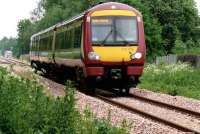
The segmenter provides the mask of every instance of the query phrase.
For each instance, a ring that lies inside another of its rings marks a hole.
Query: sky
[[[0,38],[1,40],[4,36],[11,37],[16,37],[17,35],[17,25],[18,23],[21,19],[30,18],[30,15],[31,11],[37,7],[37,4],[39,0],[1,0],[0,5]]]
[[[198,12],[199,10],[199,16],[200,14],[200,0],[195,0],[197,4]]]
[[[30,18],[30,15],[31,11],[37,7],[37,4],[39,0],[1,0],[0,5],[0,38],[1,40],[4,36],[11,37],[16,37],[17,35],[17,25],[18,23],[21,19]],[[194,0],[197,2],[197,6],[199,10],[199,15],[200,13],[200,0]]]

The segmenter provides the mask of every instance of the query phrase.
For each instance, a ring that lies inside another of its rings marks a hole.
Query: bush
[[[176,64],[159,64],[161,65],[150,64],[145,67],[144,73],[142,77],[141,78],[141,84],[138,86],[141,88],[145,88],[153,91],[165,93],[172,95],[179,95],[193,98],[198,99],[200,99],[200,71],[199,69],[195,69],[189,65],[187,64],[180,63]]]
[[[172,51],[175,53],[184,53],[182,52],[186,53],[187,49],[187,47],[185,43],[181,40],[176,40],[175,42],[175,46]]]
[[[195,42],[191,40],[188,40],[185,44],[184,42],[180,40],[176,40],[175,45],[175,46],[172,51],[173,51],[173,53],[181,55],[186,55],[184,54],[191,55],[200,55],[200,40],[196,42]]]
[[[55,134],[59,133],[60,134],[80,134],[85,133],[100,134],[104,133],[113,134],[117,133],[118,134],[126,133],[126,129],[121,129],[117,127],[113,127],[110,123],[95,119],[95,118],[86,114],[81,115],[75,107],[75,101],[74,97],[75,91],[71,83],[67,82],[66,91],[67,95],[62,98],[57,98],[49,97],[45,96],[42,92],[42,87],[38,85],[36,81],[31,81],[23,79],[13,74],[9,74],[5,69],[0,68],[0,134]]]

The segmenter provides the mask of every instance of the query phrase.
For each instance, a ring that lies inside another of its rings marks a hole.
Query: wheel
[[[123,95],[129,95],[130,89],[132,88],[136,88],[136,87],[139,82],[139,77],[135,77],[135,79],[134,80],[128,79],[126,79],[122,80],[122,86],[120,90],[120,94]]]
[[[125,88],[121,88],[120,91],[120,96],[123,95],[121,96],[125,96],[129,95],[130,88],[126,87]]]
[[[86,78],[82,78],[79,83],[79,90],[83,91],[85,93],[90,95],[95,94],[95,82],[94,78],[90,77]]]
[[[34,68],[34,73],[37,74],[38,70],[37,64],[35,62],[31,62],[31,66],[33,70]]]

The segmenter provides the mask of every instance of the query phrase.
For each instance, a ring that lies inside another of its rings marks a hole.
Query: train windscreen
[[[137,45],[138,39],[138,31],[136,17],[117,16],[111,16],[109,17],[93,17],[92,20],[92,44],[95,45],[110,45]]]

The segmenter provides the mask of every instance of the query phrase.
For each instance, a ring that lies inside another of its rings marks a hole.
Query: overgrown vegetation
[[[193,48],[199,47],[197,42],[200,37],[200,31],[198,27],[200,23],[200,19],[194,0],[139,0],[114,0],[112,1],[121,2],[127,4],[134,7],[139,10],[143,14],[145,29],[145,33],[147,48],[148,60],[151,61],[158,55],[164,55],[177,52],[173,50],[176,49],[176,41],[179,40],[184,43],[179,45],[184,48],[184,44],[190,41],[194,44]],[[18,46],[20,54],[29,53],[29,47],[30,37],[32,34],[37,32],[59,22],[67,19],[87,9],[93,5],[101,1],[110,1],[108,0],[72,0],[40,0],[36,9],[32,13],[31,19],[21,20],[18,25]],[[187,47],[183,49],[190,49],[192,46]]]
[[[61,98],[57,98],[49,97],[45,96],[42,92],[42,87],[38,85],[36,81],[32,81],[26,80],[14,75],[9,73],[4,69],[0,67],[0,133],[3,134],[66,134],[90,134],[122,134],[127,133],[125,124],[122,128],[113,127],[109,121],[110,120],[101,120],[97,119],[93,116],[89,110],[85,110],[84,114],[80,114],[75,107],[74,89],[69,82],[66,87],[67,93],[66,97]]]
[[[176,40],[175,45],[174,49],[173,47],[173,51],[175,54],[182,55],[200,55],[200,38],[196,43],[196,45],[192,40],[188,40],[188,41],[184,43],[184,42],[180,40]]]
[[[138,87],[158,92],[166,93],[172,95],[177,95],[189,97],[197,99],[200,99],[200,70],[194,68],[187,64],[183,63],[179,63],[177,64],[159,64],[161,65],[150,64],[145,67],[144,73],[142,77],[141,78],[141,83]]]

